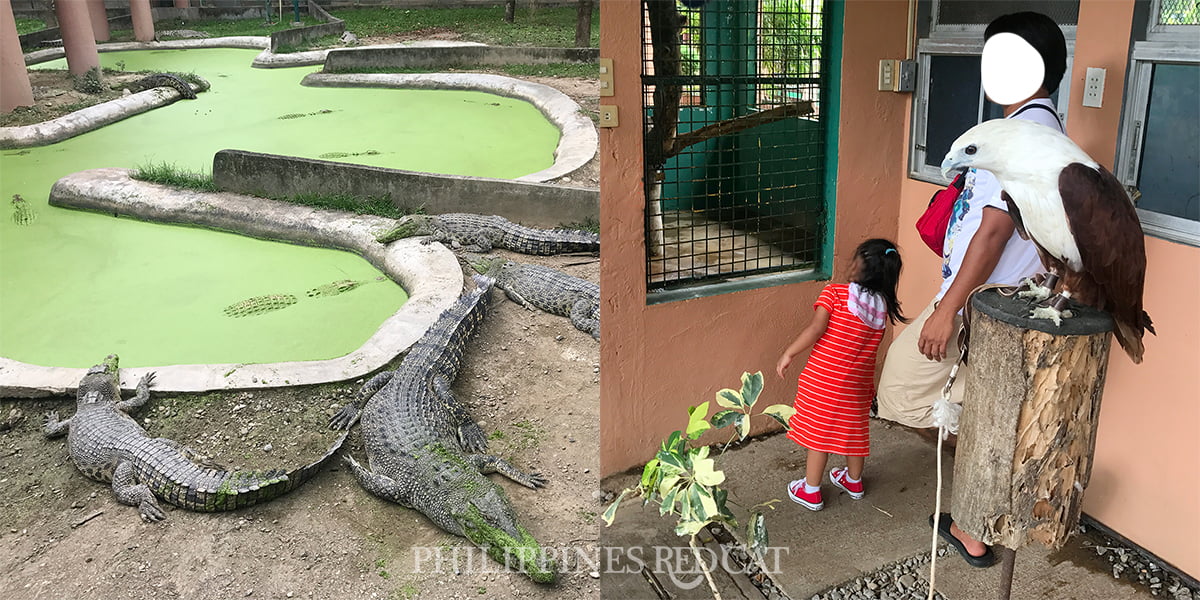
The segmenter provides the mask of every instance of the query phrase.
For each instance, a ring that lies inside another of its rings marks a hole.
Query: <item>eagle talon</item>
[[[1032,298],[1033,302],[1044,301],[1051,297],[1055,286],[1059,279],[1057,275],[1053,273],[1042,273],[1022,280],[1018,297],[1023,298]]]
[[[1030,314],[1031,318],[1052,320],[1056,326],[1061,326],[1062,318],[1071,318],[1073,315],[1071,311],[1067,309],[1070,298],[1070,292],[1064,291],[1040,303],[1039,307],[1032,310]]]

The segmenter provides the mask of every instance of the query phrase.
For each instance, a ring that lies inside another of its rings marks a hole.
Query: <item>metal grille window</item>
[[[1150,235],[1189,245],[1200,246],[1200,179],[1196,175],[1196,164],[1200,163],[1200,111],[1195,100],[1200,94],[1200,6],[1193,0],[1155,0],[1147,5],[1139,3],[1134,22],[1144,24],[1144,30],[1136,31],[1124,101],[1121,137],[1114,171],[1135,198],[1143,230]]]
[[[819,263],[825,236],[824,166],[826,142],[821,101],[824,94],[826,3],[822,0],[643,0],[643,93],[647,206],[647,285],[651,292],[784,271],[808,269]]]
[[[1048,16],[1065,29],[1074,27],[1078,23],[1079,4],[1078,0],[1048,2],[1044,0],[1011,0],[1000,2],[993,0],[931,0],[929,29],[934,37],[944,34],[954,35],[965,32],[975,32],[981,37],[988,23],[1000,16],[1012,13],[1028,11],[1039,12]]]
[[[1194,0],[1156,0],[1155,13],[1156,21],[1155,26],[1156,30],[1178,26],[1200,25],[1200,5]]]

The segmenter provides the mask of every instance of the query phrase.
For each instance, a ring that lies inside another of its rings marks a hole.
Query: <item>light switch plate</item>
[[[879,63],[878,82],[878,91],[893,91],[896,86],[896,81],[899,61],[894,59],[881,59]]]
[[[614,96],[613,81],[613,60],[610,58],[599,58],[599,64],[600,96]]]

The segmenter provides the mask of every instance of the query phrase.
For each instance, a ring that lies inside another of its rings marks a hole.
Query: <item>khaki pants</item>
[[[953,366],[959,357],[956,336],[951,342],[942,361],[931,361],[919,352],[918,345],[921,330],[934,309],[936,303],[931,302],[920,315],[899,334],[890,346],[886,356],[877,392],[878,416],[907,426],[920,428],[933,427],[931,411],[934,401],[939,398]],[[967,368],[965,364],[960,369],[951,392],[951,401],[958,404],[962,403]],[[956,326],[961,327],[962,319],[959,315],[955,320]]]

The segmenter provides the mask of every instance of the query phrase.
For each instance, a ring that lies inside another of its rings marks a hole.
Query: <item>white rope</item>
[[[934,600],[936,577],[937,546],[940,528],[942,475],[942,445],[945,428],[939,428],[937,447],[937,485],[935,489],[935,506],[931,546],[930,563],[929,588],[927,600]]]

